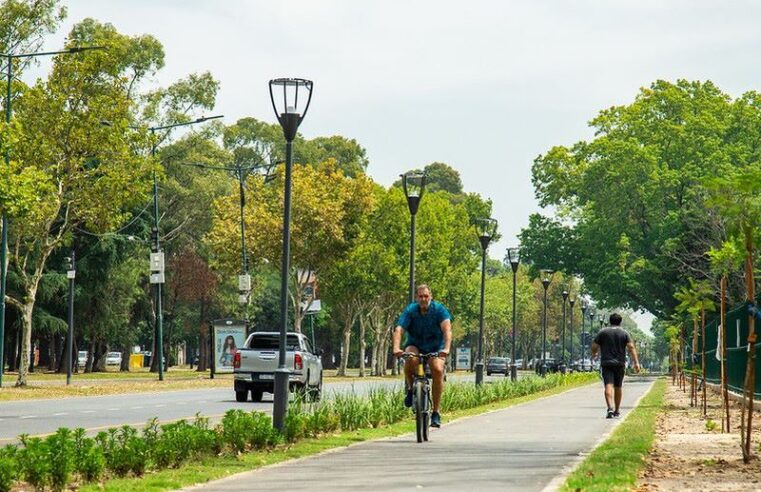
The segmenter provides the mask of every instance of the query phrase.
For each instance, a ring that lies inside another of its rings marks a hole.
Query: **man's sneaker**
[[[431,424],[430,422],[431,427],[440,427],[441,423],[441,418],[439,413],[434,411],[431,415]]]
[[[413,397],[413,393],[411,389],[406,391],[406,395],[404,401],[404,406],[410,408],[408,407],[412,407]]]
[[[615,413],[613,409],[609,408],[607,410],[606,418],[609,419],[613,418],[615,415]]]
[[[620,417],[620,412],[618,411],[614,411],[613,413],[613,417]]]

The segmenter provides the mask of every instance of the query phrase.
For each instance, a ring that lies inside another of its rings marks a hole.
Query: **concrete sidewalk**
[[[579,456],[592,450],[602,436],[609,432],[620,419],[606,419],[601,382],[505,409],[449,423],[445,423],[440,429],[432,429],[429,443],[418,444],[413,434],[363,443],[314,456],[236,475],[185,490],[238,491],[336,491],[361,490],[404,491],[426,489],[441,491],[494,491],[499,490],[540,491],[579,460]],[[629,380],[625,382],[622,418],[626,416],[636,402],[652,386],[652,380]]]

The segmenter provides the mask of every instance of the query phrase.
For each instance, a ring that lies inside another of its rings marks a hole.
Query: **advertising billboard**
[[[212,324],[212,340],[214,373],[233,373],[233,357],[238,348],[243,346],[246,338],[246,321],[226,319],[228,320],[215,320]]]

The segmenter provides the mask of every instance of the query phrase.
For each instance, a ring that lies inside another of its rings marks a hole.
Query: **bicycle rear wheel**
[[[426,384],[423,389],[423,399],[424,403],[423,407],[423,440],[428,441],[430,425],[430,402],[431,404],[430,395],[430,387]]]
[[[424,383],[421,381],[415,381],[413,388],[415,399],[416,431],[417,442],[422,442],[427,439],[426,421],[427,419],[425,394],[424,387]]]

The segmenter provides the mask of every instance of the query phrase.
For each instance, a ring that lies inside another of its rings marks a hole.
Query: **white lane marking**
[[[121,409],[117,408],[111,408],[107,409],[107,411],[118,411]]]
[[[141,409],[145,407],[142,406],[133,406],[135,407],[131,407],[131,409]]]
[[[66,412],[59,412],[61,413],[56,413],[52,415],[54,416],[64,416],[69,414]]]
[[[20,419],[28,419],[35,418],[37,417],[33,415],[29,415],[27,416],[21,416]]]
[[[94,413],[97,411],[93,410],[84,410],[86,411],[81,411],[81,413],[90,414],[90,413]]]
[[[158,408],[162,408],[167,406],[164,404],[158,404],[153,407]]]

